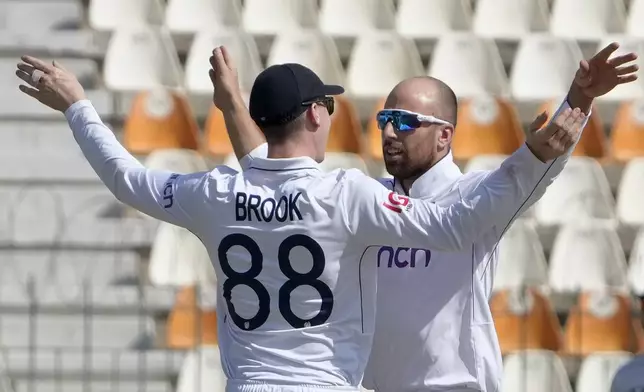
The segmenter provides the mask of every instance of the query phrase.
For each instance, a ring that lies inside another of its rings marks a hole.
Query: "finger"
[[[67,70],[61,63],[56,60],[53,60],[52,64],[54,67],[64,71],[68,71]]]
[[[221,48],[221,52],[223,56],[225,62],[229,69],[235,69],[234,61],[232,57],[226,47],[222,45]]]
[[[543,126],[546,122],[548,118],[548,114],[547,111],[543,111],[543,112],[539,114],[531,124],[530,124],[529,129],[532,133],[542,128]]]
[[[580,117],[581,111],[579,108],[575,108],[572,112],[570,116],[566,119],[563,125],[563,129],[565,133],[568,133],[572,131],[574,125]]]
[[[33,67],[46,73],[53,71],[53,70],[52,66],[41,60],[34,57],[28,56],[23,56],[22,55],[21,60],[26,63],[33,66]]]
[[[584,77],[589,74],[590,70],[590,66],[587,60],[581,60],[579,66],[579,72],[580,72],[579,76]]]
[[[220,47],[217,47],[213,53],[214,61],[214,67],[217,72],[221,73],[223,69],[227,68],[227,66]]]
[[[612,42],[605,47],[596,54],[593,58],[599,60],[604,61],[608,60],[608,59],[612,53],[613,53],[619,48],[619,44],[616,42]]]
[[[617,56],[609,60],[608,59],[608,64],[614,67],[616,67],[627,63],[633,61],[637,59],[637,54],[636,54],[632,52],[623,55]]]
[[[209,71],[209,76],[213,85],[214,86],[216,82],[216,78],[215,71],[211,69]]]
[[[624,66],[616,68],[616,74],[619,75],[624,75],[637,72],[639,70],[639,66],[636,64],[631,64],[633,65]]]
[[[34,85],[31,83],[33,83],[32,79],[31,74],[21,70],[17,70],[16,72],[16,76],[25,82],[31,85]]]
[[[20,85],[19,88],[20,91],[38,100],[40,100],[40,93],[38,90],[28,86],[22,85]]]
[[[23,63],[19,63],[17,66],[18,69],[31,75],[35,69],[33,66]]]
[[[619,76],[618,79],[618,84],[623,84],[632,82],[637,80],[638,79],[638,75],[636,74],[628,74],[630,75]]]
[[[559,130],[563,128],[565,122],[572,113],[572,109],[568,108],[559,114],[545,129],[542,136],[547,140],[553,137]]]

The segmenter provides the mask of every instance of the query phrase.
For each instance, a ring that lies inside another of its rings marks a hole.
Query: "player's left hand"
[[[74,103],[81,100],[86,99],[84,90],[74,74],[68,71],[55,61],[51,64],[30,56],[21,57],[22,62],[17,65],[16,75],[30,86],[20,85],[19,87],[20,91],[36,99],[47,106],[58,111],[64,112]]]
[[[589,98],[595,98],[603,95],[611,91],[618,85],[632,82],[637,80],[638,65],[631,63],[637,59],[637,54],[632,52],[610,58],[610,57],[619,47],[619,43],[613,42],[604,48],[589,60],[582,60],[576,73],[574,82],[581,90],[584,95]]]
[[[548,114],[545,112],[541,113],[530,125],[526,140],[526,144],[535,156],[544,163],[563,155],[573,146],[580,136],[583,129],[585,114],[578,108],[573,109],[569,108],[562,112],[546,126],[544,126],[548,120]]]

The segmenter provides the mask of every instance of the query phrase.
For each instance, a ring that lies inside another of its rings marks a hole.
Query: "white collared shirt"
[[[261,391],[262,382],[271,386],[313,385],[357,390],[366,366],[375,325],[376,285],[376,260],[373,255],[382,245],[413,246],[420,243],[434,250],[451,251],[469,249],[482,233],[488,231],[501,206],[507,210],[517,208],[528,195],[529,187],[542,175],[545,165],[523,148],[477,184],[472,184],[468,194],[444,209],[431,202],[401,197],[358,170],[338,170],[324,174],[312,158],[270,159],[252,154],[242,159],[242,174],[224,165],[211,171],[184,175],[147,169],[131,156],[102,122],[89,101],[80,101],[71,106],[65,114],[81,150],[102,181],[119,200],[151,216],[186,228],[198,236],[208,250],[217,275],[219,309],[218,328],[222,365],[228,380],[227,391],[244,390],[244,385],[253,384],[253,391]]]

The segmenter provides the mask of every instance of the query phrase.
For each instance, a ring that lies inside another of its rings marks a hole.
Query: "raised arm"
[[[498,215],[507,215],[520,209],[528,198],[549,164],[540,161],[525,145],[504,161],[500,168],[493,171],[472,188],[467,194],[462,194],[459,202],[445,208],[428,201],[408,198],[387,190],[376,181],[362,175],[353,174],[356,178],[347,180],[343,186],[341,200],[347,226],[363,245],[379,245],[416,246],[422,244],[436,250],[447,251],[454,251],[466,248],[476,241],[480,234],[492,228],[495,224]],[[566,110],[563,128],[547,127],[539,131],[540,137],[548,140],[556,137],[555,149],[560,155],[565,153],[579,136],[586,116],[579,110]]]
[[[166,171],[148,170],[120,144],[110,129],[106,127],[90,102],[85,97],[83,89],[74,75],[55,62],[51,65],[34,58],[26,56],[18,67],[17,75],[32,87],[21,85],[20,90],[44,104],[65,114],[74,136],[84,155],[101,180],[117,199],[155,218],[195,230],[194,224],[199,215],[195,213],[195,207],[199,204],[209,177],[208,172],[181,175]]]

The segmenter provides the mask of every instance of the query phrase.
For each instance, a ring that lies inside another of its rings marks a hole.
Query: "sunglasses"
[[[332,97],[325,97],[317,99],[308,101],[302,103],[303,106],[307,106],[311,105],[315,103],[323,106],[327,108],[329,115],[332,115],[334,112],[334,98]]]
[[[386,109],[378,112],[376,116],[377,123],[379,130],[384,130],[387,124],[391,122],[395,130],[405,132],[414,130],[421,127],[425,123],[444,125],[453,125],[448,122],[432,116],[428,116],[406,110],[398,109]]]

